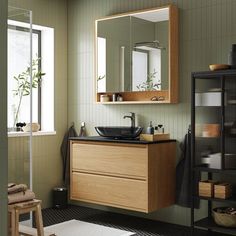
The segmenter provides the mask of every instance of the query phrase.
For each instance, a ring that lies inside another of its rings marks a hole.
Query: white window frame
[[[49,27],[42,26],[33,24],[32,29],[41,31],[41,68],[42,72],[47,73],[43,78],[41,88],[41,130],[37,132],[33,132],[33,136],[42,135],[52,135],[56,134],[54,123],[54,29]],[[8,137],[29,136],[29,132],[25,132],[19,131],[21,132],[8,132]],[[22,27],[29,28],[29,24],[21,22],[16,21],[8,20],[8,25],[14,25]]]

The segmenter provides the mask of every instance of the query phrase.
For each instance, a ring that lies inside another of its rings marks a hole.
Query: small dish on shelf
[[[32,129],[32,132],[38,132],[40,128],[40,125],[37,123],[27,123],[26,126],[23,126],[22,129],[24,132],[30,132]]]
[[[229,65],[225,64],[213,64],[209,65],[210,70],[212,71],[219,70],[223,70],[228,69],[231,67]]]

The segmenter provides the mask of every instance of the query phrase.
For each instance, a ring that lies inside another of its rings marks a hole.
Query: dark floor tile
[[[74,219],[83,221],[112,227],[133,232],[136,232],[135,236],[191,236],[190,232],[190,228],[182,226],[166,223],[156,221],[122,214],[107,212],[95,209],[85,207],[69,205],[68,208],[62,209],[54,209],[52,208],[44,209],[42,213],[43,217],[44,226],[47,226]],[[207,231],[199,230],[195,230],[194,236],[208,236]],[[218,234],[214,233],[213,236],[223,236],[223,234]]]

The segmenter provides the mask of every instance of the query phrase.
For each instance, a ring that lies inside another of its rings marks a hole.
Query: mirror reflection
[[[169,8],[162,8],[151,11],[130,14],[97,21],[97,93],[108,92],[148,91],[168,90],[169,86],[169,75],[168,71],[169,65]]]

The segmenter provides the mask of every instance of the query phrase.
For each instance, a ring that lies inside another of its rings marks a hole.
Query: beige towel
[[[11,194],[19,192],[25,192],[27,189],[27,185],[23,184],[8,184],[8,194]]]
[[[8,188],[12,187],[16,185],[15,183],[8,183]]]
[[[35,194],[31,190],[27,190],[24,192],[19,192],[11,194],[8,195],[8,204],[11,204],[21,202],[27,201],[35,199]]]

